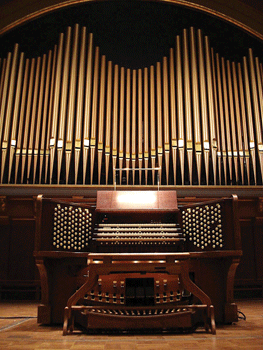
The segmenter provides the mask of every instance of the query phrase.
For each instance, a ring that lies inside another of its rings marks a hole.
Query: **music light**
[[[135,192],[123,193],[119,193],[117,198],[117,202],[122,203],[141,204],[148,205],[156,203],[157,199],[156,193],[144,191],[139,192],[137,191],[133,191]]]

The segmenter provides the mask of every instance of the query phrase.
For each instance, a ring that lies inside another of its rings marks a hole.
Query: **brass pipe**
[[[49,108],[48,110],[49,101],[50,99],[50,105],[52,99],[50,95],[51,89],[52,91],[51,84],[51,80],[52,52],[50,49],[48,56],[47,62],[46,79],[45,85],[43,113],[42,125],[42,129],[40,145],[40,150],[39,171],[39,183],[41,183],[41,180],[43,168],[44,159],[45,151],[45,142],[46,138],[49,139],[49,135],[47,138],[47,135],[50,130],[50,123],[48,123],[48,116]],[[48,130],[48,126],[49,124],[49,128]]]
[[[119,158],[120,178],[120,184],[122,184],[122,173],[124,154],[124,113],[125,87],[125,71],[124,67],[121,67],[120,78],[120,109],[119,116],[120,114],[119,129]]]
[[[113,99],[113,115],[112,136],[112,159],[113,169],[116,169],[117,165],[117,155],[118,151],[117,147],[118,137],[118,104],[119,84],[119,69],[118,65],[114,65],[114,78]]]
[[[223,90],[223,101],[224,111],[225,123],[226,133],[227,153],[227,158],[230,177],[230,181],[232,184],[233,176],[233,169],[234,165],[233,160],[233,151],[231,141],[231,131],[230,127],[229,108],[229,104],[228,97],[229,99],[228,93],[226,76],[225,65],[225,61],[223,57],[221,59],[222,74]]]
[[[248,184],[251,184],[250,176],[249,157],[250,159],[249,143],[249,139],[247,123],[246,115],[245,102],[244,88],[242,72],[241,64],[239,62],[238,65],[238,82],[240,98],[241,114],[241,122],[243,133],[243,139],[242,137],[243,144],[244,158],[245,156],[244,162],[244,166],[247,173],[248,180]]]
[[[76,91],[77,75],[77,57],[78,51],[79,29],[79,24],[75,24],[73,39],[72,56],[70,72],[70,78],[69,89],[67,118],[66,131],[66,143],[65,147],[66,159],[65,157],[66,165],[66,185],[69,181],[69,173],[72,153],[73,143],[73,139],[75,115]]]
[[[91,33],[89,34],[88,43],[87,63],[86,74],[85,96],[84,115],[84,119],[83,142],[83,184],[85,184],[86,175],[88,159],[88,153],[90,145],[90,130],[91,108],[91,95],[92,73],[92,66],[93,44],[93,34]]]
[[[144,68],[144,167],[146,168],[145,173],[145,182],[146,186],[148,182],[148,171],[149,151],[149,102],[148,83],[148,68]]]
[[[260,108],[259,103],[258,94],[263,90],[259,91],[258,89],[258,85],[256,80],[255,65],[252,49],[249,49],[249,60],[250,74],[251,86],[252,100],[254,113],[255,129],[255,133],[257,144],[259,158],[261,173],[263,176],[263,135],[262,137],[263,130],[261,122],[260,113]],[[260,96],[262,97],[262,93],[261,95]]]
[[[193,151],[192,128],[192,115],[191,111],[192,107],[191,104],[190,81],[189,63],[188,44],[188,38],[187,31],[185,28],[183,31],[183,59],[184,81],[184,104],[185,108],[186,138],[186,146],[188,166],[189,173],[190,185],[192,185],[193,163]]]
[[[126,168],[128,169],[130,165],[130,125],[131,119],[130,121],[131,111],[131,78],[130,69],[127,69],[126,86],[126,152]],[[126,170],[127,185],[129,182],[129,170]]]
[[[77,99],[76,121],[75,122],[75,142],[74,146],[75,152],[75,185],[77,182],[80,159],[80,155],[82,139],[82,128],[83,114],[84,92],[84,85],[85,67],[86,45],[86,27],[82,27],[81,35],[80,50],[79,68],[78,73]]]
[[[217,148],[217,140],[215,122],[215,100],[216,100],[213,89],[214,89],[213,81],[212,66],[211,60],[212,58],[210,46],[208,37],[206,35],[205,40],[205,46],[206,68],[207,86],[208,108],[208,113],[210,136],[210,149],[212,158],[213,170],[213,182],[215,186],[216,184],[216,168]]]
[[[36,123],[37,119],[37,104],[39,97],[39,90],[41,61],[41,57],[38,57],[37,61],[35,77],[34,78],[34,88],[32,98],[32,110],[30,118],[30,122],[29,126],[30,128],[29,135],[29,139],[27,151],[27,183],[29,182],[29,178],[31,170],[31,166],[33,157],[33,148],[35,140],[37,130],[35,128]]]
[[[211,145],[209,141],[208,120],[207,102],[208,99],[207,94],[205,74],[205,68],[204,55],[203,42],[202,33],[200,29],[198,31],[198,47],[199,69],[200,82],[201,110],[202,131],[203,141],[203,145],[202,145],[204,157],[205,166],[206,180],[206,184],[209,185],[209,154],[211,150]]]
[[[45,78],[47,74],[46,69],[46,54],[44,54],[42,60],[41,73],[40,80],[40,84],[38,98],[38,104],[36,118],[36,123],[35,140],[33,146],[33,183],[37,182],[36,181],[36,174],[38,162],[39,151],[41,139],[41,131],[45,133],[45,125],[43,129],[43,126],[41,125],[42,119],[42,115],[44,120],[43,110],[44,108],[43,104],[44,98],[44,94]]]
[[[26,158],[28,151],[29,138],[29,134],[31,118],[31,112],[32,104],[33,90],[35,75],[35,61],[34,57],[31,61],[29,84],[27,100],[26,109],[26,116],[24,130],[23,137],[22,158],[21,184],[22,183],[24,182],[25,168],[26,162]]]
[[[255,146],[256,148],[255,141],[255,137],[253,127],[252,107],[251,94],[249,82],[248,71],[247,58],[243,56],[243,69],[245,85],[245,96],[247,111],[246,109],[247,115],[248,125],[249,143],[249,147],[250,153],[252,160],[253,169],[250,169],[253,171],[255,182],[256,184],[256,161]]]
[[[139,175],[139,185],[141,185],[141,172],[143,157],[143,144],[142,146],[143,138],[143,133],[142,114],[142,71],[140,68],[138,71],[138,134],[138,155]]]
[[[213,95],[215,118],[215,134],[217,139],[216,146],[216,154],[218,169],[219,180],[219,184],[223,183],[221,177],[222,167],[221,161],[222,157],[222,152],[221,141],[219,123],[219,116],[218,95],[217,85],[216,74],[215,59],[214,52],[214,51],[211,47],[211,53],[212,73],[213,94]],[[213,149],[215,149],[214,144],[213,145]],[[215,174],[215,167],[214,169],[214,176]]]
[[[201,185],[201,174],[202,168],[201,170],[202,150],[201,135],[200,114],[199,87],[198,80],[197,59],[196,54],[196,50],[195,33],[193,28],[191,27],[190,31],[191,57],[191,63],[192,85],[193,107],[194,132],[195,138],[194,137],[195,142],[195,151],[197,166],[198,180],[198,184]],[[189,110],[189,114],[191,113]],[[190,137],[190,135],[187,136]],[[190,124],[190,119],[189,122]],[[188,124],[187,127],[188,129]]]
[[[54,98],[53,102],[52,119],[52,125],[50,135],[50,142],[49,140],[50,152],[49,158],[50,164],[50,185],[52,182],[52,180],[54,164],[56,145],[57,137],[57,130],[59,110],[59,102],[61,83],[61,79],[62,61],[63,47],[64,35],[65,34],[61,33],[59,39],[59,41],[57,53],[57,59],[55,73]]]
[[[131,139],[132,148],[131,152],[132,154],[131,159],[132,157],[132,172],[133,186],[135,182],[135,172],[136,152],[136,113],[137,115],[136,106],[136,99],[137,93],[136,95],[137,79],[137,74],[136,70],[133,70],[132,75],[132,141]]]
[[[222,83],[221,74],[220,63],[220,59],[218,54],[216,54],[216,65],[217,77],[218,95],[219,115],[219,134],[221,139],[222,151],[221,155],[220,156],[223,162],[224,183],[226,186],[227,182],[227,150],[226,143],[225,128],[224,113],[223,100]]]
[[[162,169],[163,146],[163,142],[162,133],[163,126],[162,105],[162,101],[161,80],[161,66],[160,62],[157,62],[156,73],[156,80],[157,78],[156,84],[157,104],[157,133],[158,153],[158,159],[159,167]],[[163,170],[159,170],[159,177],[160,185],[162,182],[162,177],[161,179],[162,171]]]
[[[19,107],[21,100],[22,84],[24,69],[24,53],[20,53],[20,57],[17,80],[14,107],[12,126],[11,135],[11,141],[9,159],[8,183],[10,183],[11,179],[11,173],[15,151],[15,150],[17,146],[17,138],[18,130],[17,130],[19,119]]]
[[[174,184],[178,183],[177,182],[176,180],[177,158],[177,135],[176,114],[176,99],[175,80],[174,59],[174,50],[172,47],[170,50],[169,60],[170,74],[170,101],[171,125],[171,142],[172,150],[173,168],[173,172]],[[178,98],[178,106],[180,102]],[[178,70],[176,74],[179,74]]]
[[[2,150],[1,169],[1,182],[2,184],[3,180],[5,165],[6,158],[9,146],[10,129],[11,119],[12,121],[13,107],[13,102],[15,94],[16,71],[17,70],[18,58],[18,44],[16,44],[14,48],[13,56],[10,75],[10,79],[7,97],[7,102],[6,111],[4,119],[5,119],[5,123],[3,137],[1,145]]]
[[[100,184],[101,172],[102,161],[103,149],[103,143],[104,127],[104,123],[105,103],[105,85],[106,65],[106,58],[104,54],[101,59],[101,65],[100,86],[100,93],[99,112],[98,133],[98,184]]]
[[[231,69],[229,60],[227,60],[227,77],[228,87],[229,105],[230,119],[231,135],[233,151],[234,170],[235,174],[236,181],[238,182],[238,148],[236,134],[236,130],[235,113],[234,108],[233,91],[232,82]]]
[[[170,134],[169,129],[170,131],[169,114],[169,108],[168,87],[168,70],[167,57],[164,57],[163,60],[163,106],[164,126],[164,145],[165,155],[166,175],[166,185],[170,184],[169,183],[169,167],[170,147]]]
[[[58,49],[57,45],[54,45],[54,50],[52,62],[52,71],[51,76],[50,97],[48,113],[48,120],[46,137],[46,141],[45,162],[45,178],[44,182],[48,184],[48,172],[49,166],[47,165],[51,164],[50,157],[50,147],[51,133],[51,129],[53,126],[53,114],[54,102],[55,88],[56,68]],[[51,179],[51,174],[49,178]]]
[[[4,81],[2,94],[2,98],[0,108],[0,144],[2,148],[2,137],[5,120],[5,113],[6,109],[8,92],[9,82],[9,78],[11,66],[11,63],[12,55],[10,51],[7,56],[7,61],[5,69]]]
[[[61,173],[62,159],[65,145],[64,144],[65,129],[67,113],[68,88],[69,75],[70,57],[71,48],[70,50],[71,43],[71,27],[67,27],[67,31],[65,47],[63,65],[62,85],[61,88],[60,109],[59,120],[58,119],[59,125],[58,133],[57,148],[57,184],[61,183],[60,182]]]
[[[256,73],[258,88],[259,96],[263,96],[263,85],[262,78],[259,61],[258,57],[256,57],[255,60],[256,69]],[[263,133],[263,102],[262,98],[259,99],[260,107],[260,117],[261,133]],[[263,181],[263,172],[262,168],[263,160],[262,161],[263,145],[259,143],[258,142],[258,147],[260,156],[261,166],[261,181]]]
[[[108,63],[107,88],[107,92],[106,111],[106,123],[105,144],[105,149],[106,177],[106,186],[108,183],[109,167],[110,153],[110,149],[111,129],[111,109],[112,101],[111,103],[112,95],[112,63],[110,60]]]
[[[155,168],[156,154],[156,146],[155,137],[156,139],[155,130],[155,93],[154,74],[154,66],[150,66],[150,120],[151,140],[151,164],[152,168]],[[155,182],[155,173],[153,169],[152,171],[152,184],[156,183]]]
[[[183,90],[182,69],[181,50],[180,36],[176,36],[176,69],[177,73],[176,78],[177,103],[178,128],[178,147],[180,162],[181,174],[182,180],[182,184],[184,184],[184,164],[185,144],[185,140],[184,129],[185,121],[184,119]]]
[[[16,151],[15,164],[15,183],[17,183],[18,177],[18,170],[20,161],[20,157],[22,152],[22,137],[24,133],[24,123],[26,107],[26,101],[28,88],[29,70],[30,60],[26,59],[24,75],[22,93],[20,109],[19,114],[20,115],[19,122],[18,130],[17,143]]]
[[[97,115],[98,97],[98,93],[99,71],[99,49],[100,48],[96,47],[95,52],[94,66],[93,87],[92,106],[91,123],[91,127],[90,148],[90,184],[93,184],[93,177],[94,168],[95,152],[96,142],[97,120]]]
[[[240,165],[241,173],[241,177],[240,181],[243,185],[244,183],[244,157],[245,153],[243,148],[242,135],[241,118],[240,105],[240,101],[238,89],[238,83],[237,78],[236,67],[235,62],[232,62],[232,71],[233,79],[234,93],[235,109],[237,133],[237,148],[238,158]]]

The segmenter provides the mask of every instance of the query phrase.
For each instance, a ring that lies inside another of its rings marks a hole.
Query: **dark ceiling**
[[[218,52],[227,59],[239,61],[246,55],[248,48],[252,47],[256,55],[263,57],[263,47],[262,42],[230,24],[212,16],[177,5],[152,1],[130,1],[91,2],[59,10],[32,21],[18,28],[11,31],[0,38],[0,51],[4,57],[7,52],[13,50],[14,43],[20,43],[20,50],[25,52],[27,57],[35,57],[48,52],[58,41],[59,32],[66,32],[67,26],[72,26],[76,23],[87,27],[88,32],[94,33],[94,44],[100,47],[101,54],[105,54],[108,60],[112,60],[114,64],[122,65],[126,67],[135,68],[147,66],[154,64],[169,52],[169,48],[175,46],[175,36],[182,33],[182,29],[192,27],[203,30],[204,34],[209,36],[211,45]]]

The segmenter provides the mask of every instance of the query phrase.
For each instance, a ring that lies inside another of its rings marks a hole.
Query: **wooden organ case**
[[[234,275],[242,254],[241,248],[236,195],[229,198],[185,205],[177,198],[176,191],[98,191],[96,208],[86,199],[79,200],[37,197],[37,219],[35,257],[41,278],[42,300],[38,310],[38,322],[47,324],[52,323],[62,323],[64,314],[63,334],[65,335],[74,330],[74,322],[87,329],[118,329],[122,330],[144,328],[188,330],[198,326],[201,322],[215,334],[215,322],[226,323],[237,321],[237,307],[233,300]]]

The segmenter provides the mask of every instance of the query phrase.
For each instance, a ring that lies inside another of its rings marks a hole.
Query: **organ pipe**
[[[223,170],[224,176],[223,174],[224,180],[223,182],[226,186],[227,182],[227,157],[226,138],[225,133],[226,133],[224,117],[223,98],[222,84],[221,75],[220,62],[220,58],[218,54],[216,54],[216,64],[217,78],[218,98],[218,102],[219,110],[218,108],[219,114],[219,127],[221,139],[222,151],[220,155],[221,158],[223,163]]]
[[[156,152],[155,130],[155,93],[154,74],[154,66],[151,66],[150,69],[150,118],[151,138],[151,164],[153,170],[155,168]],[[155,172],[156,171],[152,170],[152,182],[154,185],[155,181]]]
[[[93,86],[92,108],[91,128],[90,141],[90,160],[91,158],[90,167],[90,182],[92,185],[93,181],[94,164],[95,156],[96,139],[97,121],[97,117],[98,95],[98,91],[99,69],[99,48],[97,47],[96,46],[95,53],[94,69]]]
[[[190,32],[191,52],[191,75],[192,81],[193,111],[194,130],[195,140],[195,152],[197,165],[198,179],[198,184],[201,184],[201,170],[202,172],[201,166],[202,146],[201,139],[200,110],[199,91],[198,74],[197,65],[196,48],[195,33],[192,27]],[[190,124],[190,119],[189,122]]]
[[[55,72],[55,78],[54,95],[52,115],[52,125],[51,129],[49,145],[50,145],[50,152],[49,156],[50,160],[50,183],[52,183],[52,179],[54,164],[55,156],[55,152],[57,137],[58,120],[59,108],[59,101],[61,81],[62,59],[64,36],[62,32],[59,39],[57,58]]]
[[[119,161],[120,175],[120,185],[122,182],[122,170],[123,166],[124,150],[124,111],[125,91],[125,71],[124,67],[121,67],[120,78],[120,106],[119,108],[120,112],[119,131]]]
[[[136,70],[133,70],[132,73],[132,137],[131,142],[132,146],[131,150],[132,170],[132,182],[134,186],[135,180],[135,176],[136,156],[136,113],[137,115],[136,106],[137,96],[136,92],[137,82],[137,74]]]
[[[184,183],[184,166],[185,136],[184,129],[185,123],[184,119],[183,98],[183,89],[182,70],[181,55],[181,51],[180,36],[176,36],[176,69],[177,73],[176,78],[177,102],[178,127],[178,146],[180,162],[182,182],[183,185]]]
[[[148,170],[149,152],[149,112],[148,105],[149,107],[148,80],[148,68],[145,67],[144,70],[144,157],[145,177],[145,183],[147,186],[148,180]]]
[[[86,75],[85,94],[84,117],[83,140],[83,183],[85,183],[86,175],[87,168],[88,154],[90,143],[90,129],[91,107],[91,95],[92,73],[92,66],[93,44],[93,36],[91,33],[89,36],[88,45],[87,62]]]
[[[244,184],[244,158],[245,150],[243,149],[242,134],[243,134],[241,124],[240,100],[240,99],[238,91],[238,86],[236,68],[235,62],[232,62],[233,83],[234,89],[235,111],[236,119],[235,117],[236,122],[237,132],[237,154],[241,172],[241,176],[240,183]]]
[[[29,74],[30,60],[26,59],[24,76],[22,92],[21,104],[19,114],[20,114],[18,131],[17,144],[16,150],[15,165],[15,183],[17,183],[18,178],[18,174],[20,157],[22,153],[22,137],[24,133],[24,122],[26,107],[26,101],[28,86]]]
[[[164,57],[163,60],[163,101],[164,129],[164,144],[165,158],[166,178],[166,183],[168,186],[169,182],[169,168],[170,148],[170,143],[169,122],[169,109],[168,88],[168,69],[167,65],[168,65],[167,61],[167,57]],[[175,129],[176,131],[176,125],[174,125]]]
[[[233,152],[231,138],[230,120],[229,111],[229,102],[228,100],[229,98],[227,90],[227,80],[226,75],[225,62],[224,58],[221,58],[222,77],[223,95],[224,116],[226,132],[227,157],[227,161],[228,169],[224,169],[229,171],[230,181],[231,184],[233,180],[233,169],[234,165],[233,160]]]
[[[200,84],[201,106],[201,116],[203,136],[202,144],[204,157],[205,166],[206,180],[206,184],[209,184],[209,152],[211,151],[209,139],[209,132],[207,103],[207,90],[205,78],[206,74],[205,73],[205,66],[204,57],[203,42],[201,32],[201,30],[198,30],[198,50],[199,66]]]
[[[175,83],[175,79],[174,58],[174,51],[172,47],[170,50],[169,64],[170,62],[170,98],[171,104],[170,102],[171,124],[171,142],[172,148],[173,170],[173,174],[174,184],[178,183],[177,182],[176,177],[177,170],[176,172],[177,166],[177,133],[176,112],[176,102]],[[168,121],[168,133],[167,133],[169,136],[169,118]],[[169,166],[167,172],[167,167],[166,169],[166,173],[169,172]],[[168,111],[168,117],[169,115],[169,109]]]
[[[214,105],[215,121],[215,137],[217,138],[216,142],[214,141],[213,145],[213,149],[216,157],[216,165],[215,164],[214,165],[214,178],[216,177],[216,167],[217,164],[218,168],[218,172],[219,182],[221,185],[221,176],[222,166],[221,161],[222,157],[221,142],[219,126],[219,115],[218,98],[217,100],[218,93],[216,79],[216,75],[215,58],[214,51],[211,47],[211,53],[212,75],[212,81],[213,93],[212,97]],[[216,181],[214,180],[214,184],[216,184]],[[209,51],[208,54],[209,56]],[[211,138],[213,137],[212,135]]]
[[[249,82],[248,69],[247,58],[243,56],[244,83],[245,81],[245,99],[247,108],[246,113],[248,122],[248,126],[249,144],[250,156],[252,159],[252,165],[253,169],[250,168],[254,178],[255,183],[256,181],[256,168],[255,139],[253,127],[252,106],[250,87]]]
[[[104,120],[105,100],[105,84],[106,64],[106,59],[105,55],[103,55],[101,61],[101,67],[100,88],[100,98],[99,111],[98,132],[98,182],[100,185],[101,173],[102,160],[103,144],[104,124]]]
[[[262,184],[263,166],[263,79],[262,64],[250,49],[241,62],[230,61],[214,51],[209,42],[209,36],[203,36],[201,29],[184,29],[181,35],[175,36],[175,47],[169,48],[169,54],[150,66],[138,69],[123,67],[106,59],[98,46],[93,48],[93,34],[86,34],[86,28],[75,24],[74,31],[68,26],[65,37],[61,32],[57,45],[47,53],[37,58],[27,58],[24,53],[19,54],[19,45],[15,45],[14,51],[0,58],[0,132],[1,158],[0,169],[1,183],[12,183],[75,184],[81,181],[92,185],[101,184],[111,185],[116,179],[116,171],[120,171],[118,184],[124,184],[122,171],[126,171],[126,184],[139,185],[156,185],[156,170],[158,170],[158,180],[164,185],[183,183],[215,185],[243,184]]]
[[[106,170],[105,168],[106,174],[106,186],[108,183],[109,161],[110,159],[110,148],[111,128],[111,109],[112,101],[111,103],[112,95],[112,63],[110,60],[108,63],[107,88],[107,92],[106,113],[106,126],[105,147],[105,163]]]
[[[66,120],[66,113],[68,94],[69,67],[70,65],[70,56],[71,34],[71,27],[68,27],[66,38],[63,65],[62,83],[61,90],[60,108],[59,119],[59,124],[57,145],[57,183],[60,183],[61,169],[62,163],[62,159],[64,148],[64,140]]]
[[[141,186],[141,180],[142,182],[141,176],[141,172],[143,157],[143,149],[142,145],[143,137],[143,127],[142,120],[143,116],[142,111],[142,71],[140,68],[138,71],[138,130],[138,157],[139,177],[139,183]]]
[[[32,108],[29,132],[29,141],[27,151],[27,183],[29,183],[30,172],[31,170],[31,165],[33,157],[33,149],[34,143],[36,139],[36,135],[39,136],[39,134],[36,129],[37,113],[37,105],[39,97],[39,83],[40,73],[41,61],[41,57],[38,57],[37,62],[36,68],[35,83],[32,98]]]
[[[48,55],[47,64],[45,87],[45,93],[43,111],[42,128],[40,146],[39,167],[39,183],[41,183],[42,173],[44,160],[45,150],[45,146],[46,142],[48,143],[49,136],[50,128],[50,122],[48,117],[49,105],[49,99],[51,98],[50,93],[52,89],[51,86],[51,80],[52,58],[52,51],[50,50]],[[55,51],[54,54],[55,56]]]
[[[243,140],[242,138],[244,151],[245,152],[244,157],[245,155],[244,164],[245,172],[246,172],[248,179],[248,184],[251,184],[250,180],[249,161],[250,153],[248,144],[249,144],[248,134],[247,127],[247,123],[245,105],[244,86],[243,81],[241,64],[239,62],[238,65],[238,73],[239,91],[240,95],[241,113],[241,122],[243,133]]]
[[[117,136],[118,124],[118,103],[119,83],[119,69],[118,65],[114,65],[114,77],[113,98],[113,115],[112,136],[112,159],[113,169],[116,169],[117,161],[117,155],[118,153],[117,146],[118,134]],[[115,178],[114,181],[116,180]]]
[[[193,152],[192,129],[192,115],[191,110],[192,106],[191,102],[190,85],[189,59],[188,52],[188,37],[187,32],[185,29],[183,32],[183,46],[184,58],[183,62],[184,68],[184,93],[185,111],[186,133],[186,143],[185,141],[186,146],[188,162],[188,168],[190,183],[192,186],[193,162]],[[197,135],[198,139],[201,135]],[[197,128],[199,124],[198,121]]]
[[[13,160],[17,143],[17,130],[19,119],[19,107],[21,99],[22,83],[23,74],[24,66],[24,53],[21,53],[20,58],[16,88],[16,93],[14,107],[13,118],[11,136],[10,152],[9,159],[8,183],[10,183]],[[2,165],[4,168],[4,163],[2,158]]]
[[[231,69],[229,60],[227,60],[227,74],[228,86],[229,106],[229,111],[230,123],[232,134],[231,132],[232,146],[233,151],[232,155],[234,163],[234,167],[235,175],[236,182],[238,182],[238,150],[239,148],[237,144],[235,118],[234,104],[233,95],[232,78],[231,73]]]
[[[10,81],[8,90],[7,103],[6,110],[4,118],[5,122],[3,137],[2,142],[2,160],[1,165],[2,163],[1,172],[1,184],[3,180],[4,171],[5,167],[5,162],[7,154],[9,142],[10,129],[10,125],[12,121],[11,114],[12,116],[13,103],[15,92],[15,85],[16,69],[18,61],[18,44],[16,44],[14,50],[11,68],[10,75]],[[4,123],[1,124],[4,125]]]
[[[48,121],[46,137],[46,147],[45,158],[46,162],[45,171],[45,183],[49,182],[48,181],[47,179],[48,177],[48,167],[50,156],[50,144],[51,136],[52,119],[53,114],[54,98],[55,81],[56,73],[56,68],[57,54],[58,48],[55,44],[54,51],[52,65],[51,85],[50,86],[50,97],[48,115]],[[51,174],[51,169],[50,172]]]
[[[77,181],[79,169],[80,158],[82,134],[83,107],[84,92],[84,88],[85,78],[84,80],[85,72],[85,67],[86,45],[86,27],[83,27],[81,34],[80,53],[79,64],[78,79],[77,96],[77,100],[75,128],[75,185]]]
[[[65,150],[66,154],[66,184],[69,180],[69,172],[73,145],[72,145],[74,134],[73,136],[74,126],[75,102],[76,91],[77,69],[77,54],[78,48],[79,26],[77,25],[75,26],[73,42],[72,57],[70,72],[69,96],[67,115],[66,136]]]
[[[217,142],[215,122],[215,104],[213,92],[213,88],[214,88],[213,84],[212,63],[211,65],[212,56],[208,38],[209,37],[205,36],[205,48],[206,66],[206,70],[205,75],[207,78],[207,85],[208,107],[208,118],[209,122],[208,126],[210,134],[210,150],[212,158],[213,179],[213,183],[216,184],[216,162]]]
[[[43,129],[45,134],[45,126],[41,125],[42,121],[42,113],[44,109],[43,103],[44,99],[44,88],[46,72],[46,55],[43,55],[42,62],[41,70],[40,83],[38,98],[38,104],[36,118],[35,143],[32,145],[33,149],[33,183],[35,183],[36,179],[37,164],[38,160],[40,143],[41,131]]]
[[[256,80],[255,66],[253,53],[251,48],[250,50],[249,48],[249,64],[250,70],[251,86],[252,98],[255,124],[255,130],[257,145],[258,149],[261,174],[263,174],[263,158],[262,160],[263,152],[263,138],[262,134],[263,130],[262,125],[262,120],[260,117],[260,109],[258,95],[258,86]],[[261,92],[262,94],[262,89]]]

